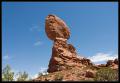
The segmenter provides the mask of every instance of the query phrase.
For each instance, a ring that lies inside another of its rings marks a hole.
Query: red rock
[[[49,73],[52,72],[59,71],[67,69],[70,69],[67,67],[72,67],[76,66],[79,67],[83,66],[80,64],[87,65],[92,65],[91,61],[89,59],[77,57],[79,56],[77,55],[75,47],[71,44],[69,44],[68,45],[67,40],[70,36],[70,31],[64,21],[57,17],[58,16],[52,15],[48,15],[46,19],[46,25],[45,27],[46,33],[48,37],[49,38],[54,41],[53,47],[52,50],[52,56],[49,63],[48,71]]]
[[[86,71],[85,77],[91,78],[95,77],[95,73],[92,71]]]
[[[114,65],[114,61],[112,60],[108,60],[106,66],[112,66],[113,63]]]
[[[99,67],[106,67],[106,64],[101,64],[99,65],[97,66]]]
[[[69,31],[68,27],[64,22],[64,21],[55,15],[49,15],[46,17],[45,30],[48,37],[49,38],[52,40],[55,40],[57,38],[69,39],[70,35],[70,29]]]
[[[114,69],[118,69],[118,59],[114,59],[116,60],[108,60],[106,66],[111,68]]]
[[[115,58],[114,63],[118,65],[118,59],[116,59]]]

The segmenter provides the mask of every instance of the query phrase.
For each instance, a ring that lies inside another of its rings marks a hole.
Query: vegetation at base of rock
[[[59,73],[58,73],[55,75],[55,79],[53,80],[58,81],[62,81],[63,77],[63,75]]]
[[[117,81],[118,79],[118,72],[117,71],[110,68],[105,67],[107,68],[102,68],[100,69],[96,72],[95,81]]]
[[[43,76],[45,76],[43,77],[47,76],[48,73],[47,70],[42,71],[44,72],[39,72],[38,75],[38,77]]]

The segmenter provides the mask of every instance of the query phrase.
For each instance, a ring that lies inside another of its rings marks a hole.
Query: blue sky
[[[33,75],[39,72],[41,68],[44,69],[48,67],[48,65],[51,55],[52,51],[53,41],[49,40],[46,35],[45,30],[45,19],[48,14],[54,14],[64,20],[69,27],[71,32],[71,36],[68,42],[74,45],[78,54],[85,57],[90,58],[93,62],[100,63],[104,63],[108,59],[112,59],[118,56],[118,3],[116,2],[2,2],[2,69],[6,64],[10,64],[10,65],[14,71],[26,71],[31,75]]]

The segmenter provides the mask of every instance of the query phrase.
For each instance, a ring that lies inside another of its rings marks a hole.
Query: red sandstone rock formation
[[[98,68],[99,69],[103,67],[109,67],[113,69],[118,69],[118,59],[113,59],[115,60],[108,60],[106,64],[103,64],[95,65],[97,69]]]
[[[91,70],[87,71],[86,70],[85,77],[89,77],[94,78],[95,76],[95,72],[93,71],[89,71]]]
[[[63,20],[62,20],[58,17],[54,15],[49,15],[46,17],[45,30],[48,37],[49,38],[52,40],[56,40],[56,38],[60,38],[67,39],[70,37],[70,30],[69,30],[67,25],[65,24]]]
[[[113,69],[118,69],[118,59],[114,59],[116,60],[108,60],[106,65],[107,67],[111,67]]]
[[[92,65],[91,61],[90,60],[85,58],[81,58],[77,55],[75,47],[71,44],[69,44],[68,45],[67,40],[70,36],[70,31],[67,26],[64,22],[64,21],[57,17],[58,16],[52,15],[48,15],[46,19],[45,28],[46,33],[49,39],[53,40],[54,42],[52,50],[52,56],[50,60],[49,65],[48,72],[52,72],[59,71],[67,69],[71,67],[83,67],[84,64],[84,66],[88,65]]]

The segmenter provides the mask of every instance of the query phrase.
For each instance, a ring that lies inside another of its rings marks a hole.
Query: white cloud
[[[97,53],[97,54],[91,57],[88,57],[91,61],[96,63],[97,62],[101,62],[109,60],[114,60],[112,59],[118,58],[118,54],[114,54],[106,53]]]
[[[34,46],[37,46],[42,45],[42,42],[40,41],[38,41],[34,43]]]
[[[9,55],[7,53],[4,57],[3,55],[3,59],[6,60],[10,59]]]

